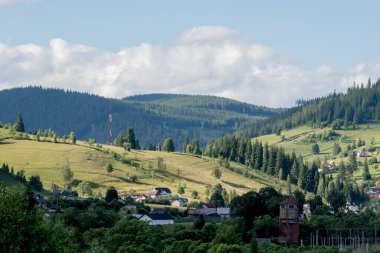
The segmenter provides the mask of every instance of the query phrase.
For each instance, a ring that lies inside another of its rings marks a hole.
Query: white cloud
[[[334,90],[343,91],[355,81],[359,83],[378,73],[380,69],[380,63],[361,63],[346,71],[337,72],[330,66],[322,65],[315,69],[305,70],[281,53],[272,48],[252,42],[246,37],[233,30],[221,27],[204,26],[191,29],[178,36],[171,44],[164,46],[153,45],[145,43],[134,47],[124,48],[116,52],[104,51],[83,45],[72,44],[62,39],[53,39],[48,47],[29,44],[12,47],[0,43],[0,68],[3,72],[0,76],[0,88],[4,88],[34,84],[89,92],[110,97],[123,97],[127,95],[160,92],[220,95],[256,104],[272,106],[292,106],[297,98],[308,98],[324,95]]]
[[[0,6],[3,5],[10,5],[14,4],[27,3],[33,1],[31,0],[0,0]]]

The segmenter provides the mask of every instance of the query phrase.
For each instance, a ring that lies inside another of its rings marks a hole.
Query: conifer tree
[[[137,145],[135,135],[133,128],[128,128],[127,131],[124,141],[125,143],[129,143],[132,149],[136,149],[137,147]]]
[[[162,146],[162,150],[168,152],[174,152],[175,150],[174,144],[171,138],[166,138]]]
[[[123,146],[124,142],[124,138],[121,132],[119,132],[115,140],[115,145],[119,146]]]
[[[283,170],[281,167],[278,174],[279,179],[282,180],[284,179],[283,174]]]
[[[183,153],[186,153],[187,149],[187,145],[189,145],[189,138],[186,136],[184,140],[183,147]]]
[[[76,133],[72,132],[70,134],[70,139],[72,144],[76,144],[76,139],[75,134]]]
[[[318,195],[322,197],[324,197],[325,191],[325,178],[323,175],[319,180],[317,192],[317,196]]]
[[[294,161],[289,174],[290,178],[290,181],[293,183],[297,183],[298,175],[299,177],[298,166],[296,160],[294,160]]]
[[[367,158],[365,158],[363,166],[364,166],[363,171],[363,179],[366,180],[370,180],[372,177],[369,171],[369,168]]]
[[[263,149],[263,164],[262,168],[264,169],[261,169],[265,172],[267,172],[269,163],[269,150],[268,152],[269,147],[267,142],[266,142]]]
[[[14,126],[14,130],[18,132],[25,132],[25,129],[23,121],[20,113],[19,113],[16,118],[16,120]]]

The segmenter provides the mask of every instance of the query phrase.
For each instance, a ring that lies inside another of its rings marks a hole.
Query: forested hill
[[[248,128],[238,131],[236,135],[242,137],[254,137],[274,133],[280,134],[281,130],[290,129],[302,125],[308,125],[312,127],[318,127],[331,126],[335,128],[354,126],[357,124],[380,120],[380,79],[375,84],[369,81],[367,85],[354,86],[348,89],[346,93],[342,93],[338,94],[334,93],[326,97],[319,98],[303,102],[301,106],[295,107],[275,116],[259,122],[255,122]]]
[[[68,134],[73,130],[79,139],[95,138],[99,142],[106,142],[108,138],[108,116],[110,100],[112,101],[113,123],[113,134],[115,138],[118,132],[125,133],[128,127],[134,128],[136,136],[139,140],[141,145],[146,147],[150,144],[156,145],[161,142],[167,137],[171,137],[174,141],[177,149],[181,149],[183,140],[187,136],[191,139],[199,139],[201,146],[213,139],[235,131],[244,127],[259,119],[277,114],[279,110],[251,105],[233,100],[218,97],[159,94],[132,96],[122,100],[110,99],[94,95],[57,89],[47,89],[39,87],[29,87],[25,88],[17,88],[0,91],[0,119],[3,123],[14,122],[17,114],[21,112],[27,132],[35,132],[39,129],[52,129],[60,135]]]
[[[185,108],[199,108],[217,110],[233,112],[255,116],[265,116],[269,117],[274,115],[283,110],[280,109],[273,109],[261,106],[257,106],[231,99],[214,96],[200,95],[169,94],[163,94],[158,93],[154,94],[138,95],[128,97],[123,100],[132,101],[147,102],[155,104],[157,106],[171,106]]]

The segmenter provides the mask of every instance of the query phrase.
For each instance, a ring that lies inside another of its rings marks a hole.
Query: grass
[[[285,137],[284,141],[281,140],[282,137],[274,134],[261,136],[254,139],[257,139],[264,143],[266,142],[270,145],[276,145],[283,146],[288,153],[294,152],[303,156],[308,160],[312,160],[318,157],[321,158],[325,157],[333,158],[333,146],[336,141],[344,151],[347,145],[360,138],[366,142],[366,147],[370,146],[371,138],[374,138],[374,145],[380,145],[380,124],[370,124],[360,125],[358,129],[336,130],[341,136],[345,136],[346,140],[326,141],[316,141],[320,148],[320,155],[312,155],[311,146],[315,143],[305,142],[305,138],[310,134],[314,133],[317,134],[331,130],[331,128],[315,129],[305,126],[298,127],[287,131],[282,131],[281,135]]]
[[[232,163],[230,169],[222,168],[222,177],[219,181],[211,175],[212,169],[219,164],[216,159],[195,156],[179,153],[170,153],[155,151],[143,151],[134,150],[130,152],[126,152],[120,147],[104,145],[102,149],[98,150],[78,140],[77,145],[47,142],[39,142],[32,140],[20,140],[11,138],[0,142],[0,163],[4,162],[14,167],[15,172],[23,169],[27,178],[37,174],[41,177],[45,189],[50,189],[52,182],[63,187],[64,183],[61,174],[61,167],[68,162],[74,174],[74,179],[81,181],[92,181],[99,187],[94,189],[95,194],[101,193],[104,197],[106,186],[114,186],[120,192],[146,192],[155,187],[169,187],[175,195],[179,184],[185,187],[184,197],[190,198],[192,191],[198,191],[201,198],[204,198],[206,188],[220,182],[227,191],[236,190],[238,195],[253,189],[257,190],[266,186],[272,186],[278,189],[286,189],[286,183],[261,173],[249,171],[249,178],[242,176],[247,169],[240,164]],[[157,157],[161,157],[166,165],[166,170],[156,171],[153,177],[149,167],[154,167]],[[128,164],[117,160],[106,152],[110,150],[121,155]],[[107,163],[111,163],[114,169],[111,173],[107,173],[105,167]],[[7,130],[0,128],[0,136],[7,137]],[[130,182],[129,178],[132,174],[137,176],[137,182]]]
[[[365,124],[361,125],[356,129],[352,129],[334,130],[342,136],[346,138],[333,141],[316,141],[320,148],[320,154],[316,155],[312,154],[311,148],[314,143],[306,142],[305,139],[308,135],[313,133],[317,134],[322,133],[325,131],[331,130],[331,128],[315,129],[305,126],[298,127],[281,133],[285,138],[283,142],[281,136],[277,136],[273,134],[262,136],[256,138],[264,143],[267,142],[271,145],[276,145],[283,146],[288,154],[294,151],[294,152],[303,156],[306,161],[312,161],[318,158],[322,160],[326,159],[331,161],[335,161],[338,165],[341,160],[346,162],[349,158],[338,155],[339,156],[334,156],[333,151],[333,147],[335,142],[339,144],[344,152],[346,151],[347,145],[352,144],[354,140],[357,142],[359,138],[365,141],[365,147],[374,146],[380,147],[380,123],[374,123],[370,124]],[[369,166],[372,178],[380,178],[380,165],[379,147],[376,151],[371,153],[370,156],[377,157],[378,163]],[[354,177],[358,180],[362,180],[363,167],[359,165],[359,169],[354,173]],[[359,163],[363,163],[365,158],[359,157],[357,159]],[[364,147],[360,147],[355,149],[357,151]],[[374,144],[370,144],[372,140]]]

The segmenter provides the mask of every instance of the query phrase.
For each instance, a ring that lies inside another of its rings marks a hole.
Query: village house
[[[132,194],[126,194],[120,195],[120,199],[124,201],[128,201],[128,199],[131,199],[137,202],[143,202],[147,197],[147,195],[143,194],[139,194],[136,193]]]
[[[47,201],[39,194],[38,193],[35,197],[35,199],[37,203],[40,207],[47,207]]]
[[[214,204],[210,203],[205,203],[202,208],[193,209],[189,209],[188,212],[189,215],[197,216],[201,215],[206,216],[219,217],[222,219],[226,219],[230,217],[230,208],[222,207],[216,207]]]
[[[137,210],[137,206],[135,205],[127,205],[123,207],[124,210],[132,212],[136,212]]]
[[[174,222],[173,218],[170,214],[164,213],[148,213],[150,214],[143,215],[139,220],[148,222],[149,225],[167,225],[174,224]]]
[[[378,193],[372,193],[374,194],[369,194],[369,197],[372,199],[380,198],[380,194]]]
[[[327,167],[331,169],[332,168],[336,167],[336,163],[333,161],[328,161],[327,163]]]
[[[186,207],[188,204],[188,199],[179,197],[176,197],[176,198],[172,200],[171,205],[174,207]]]
[[[168,196],[172,194],[171,190],[168,188],[161,187],[157,187],[152,190],[152,191],[147,193],[147,196],[151,198],[163,198]]]
[[[369,151],[365,148],[362,149],[358,151],[357,150],[356,156],[359,157],[368,157],[369,156],[367,152]]]

